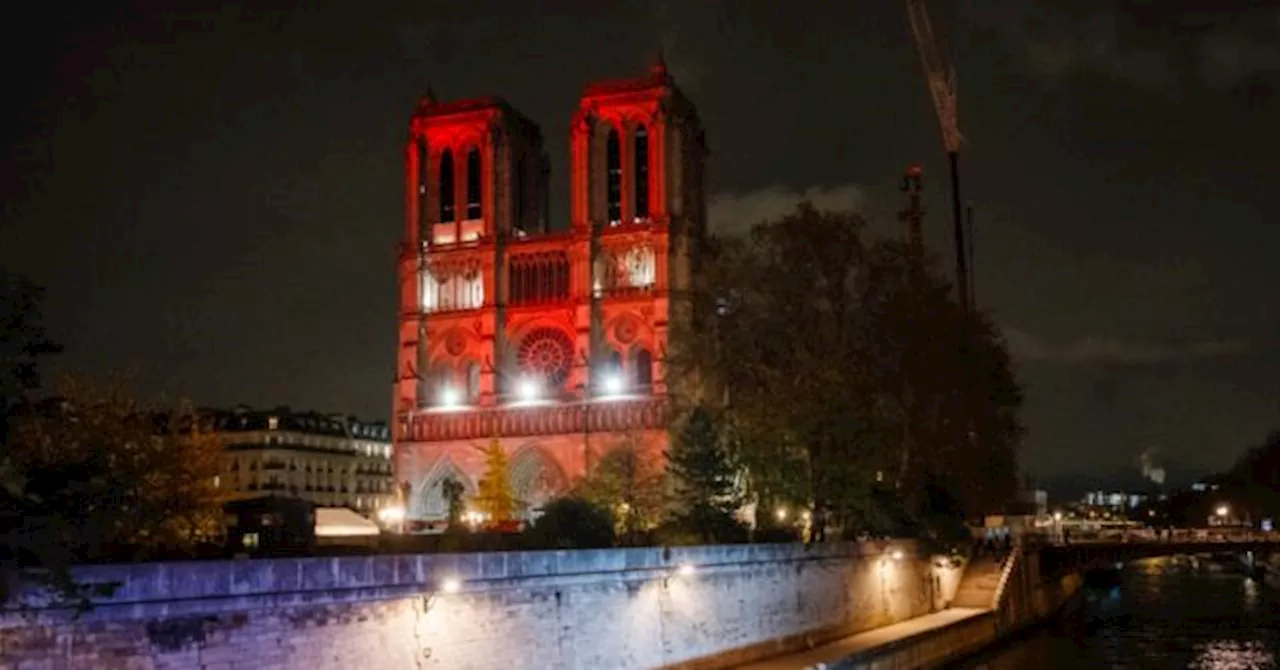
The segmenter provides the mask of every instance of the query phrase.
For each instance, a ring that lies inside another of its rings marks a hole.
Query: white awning
[[[322,508],[315,509],[315,531],[317,537],[332,537],[375,536],[381,533],[376,523],[346,508]]]

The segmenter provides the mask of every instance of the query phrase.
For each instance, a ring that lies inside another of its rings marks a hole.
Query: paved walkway
[[[943,627],[984,614],[991,610],[975,608],[954,607],[942,611],[860,633],[814,649],[777,657],[759,662],[740,666],[739,670],[804,670],[823,667],[823,664],[832,664],[866,650]]]

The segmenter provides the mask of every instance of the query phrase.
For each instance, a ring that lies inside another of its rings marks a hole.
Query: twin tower
[[[644,77],[587,85],[572,119],[570,201],[567,226],[549,222],[548,163],[539,127],[499,98],[439,102],[428,94],[413,112],[406,152],[406,216],[399,264],[400,332],[393,406],[397,427],[397,478],[411,486],[410,516],[431,519],[440,509],[436,487],[443,472],[472,486],[479,466],[468,453],[474,440],[499,438],[511,452],[534,450],[513,480],[529,506],[556,484],[581,471],[584,434],[621,428],[601,424],[600,414],[567,410],[609,396],[617,418],[660,432],[658,421],[622,417],[628,405],[644,411],[667,394],[664,361],[671,331],[693,326],[688,297],[699,243],[705,232],[704,166],[708,148],[697,112],[660,61]]]

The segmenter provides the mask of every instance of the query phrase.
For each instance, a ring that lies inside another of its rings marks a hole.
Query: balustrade
[[[479,439],[495,436],[527,436],[584,433],[604,433],[642,429],[661,429],[667,426],[667,402],[665,398],[643,397],[525,406],[481,407],[444,411],[422,411],[413,413],[399,421],[402,439],[413,441],[435,441]]]

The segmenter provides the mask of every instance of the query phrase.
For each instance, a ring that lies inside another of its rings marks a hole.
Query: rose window
[[[567,379],[573,364],[573,343],[563,331],[553,328],[541,328],[531,332],[523,338],[518,349],[518,361],[521,368],[525,372],[542,378],[549,387],[560,387]]]

